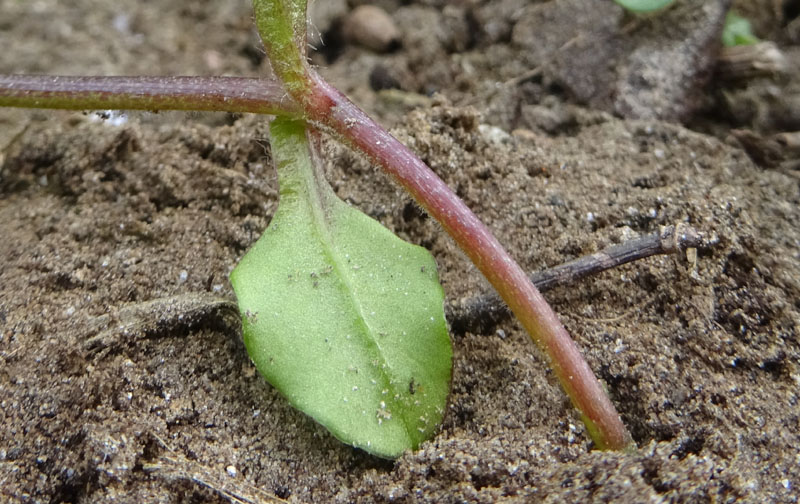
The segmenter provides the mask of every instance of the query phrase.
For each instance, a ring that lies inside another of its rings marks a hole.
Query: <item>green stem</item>
[[[284,84],[288,92],[294,97],[308,95],[308,82],[306,78],[305,48],[306,44],[305,19],[305,0],[253,0],[256,25],[268,54],[274,73]]]

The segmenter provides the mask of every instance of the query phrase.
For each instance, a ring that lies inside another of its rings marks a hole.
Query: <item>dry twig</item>
[[[160,478],[172,484],[179,482],[188,482],[208,489],[227,499],[232,503],[239,504],[285,503],[288,502],[245,482],[237,481],[231,477],[226,477],[209,468],[181,457],[163,456],[156,461],[143,464],[144,471]]]
[[[686,225],[680,224],[674,226],[666,226],[659,232],[626,242],[531,275],[531,279],[538,289],[543,292],[558,286],[568,284],[597,273],[634,261],[654,255],[672,254],[690,248],[699,247],[702,243],[702,236],[694,229]],[[480,295],[448,306],[448,318],[454,332],[461,332],[477,328],[486,329],[497,324],[508,317],[509,313],[497,295],[493,293]]]

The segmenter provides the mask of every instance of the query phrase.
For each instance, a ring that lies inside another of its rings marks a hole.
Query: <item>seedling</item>
[[[256,23],[277,78],[271,79],[212,78],[72,77],[0,76],[0,106],[77,109],[218,110],[278,115],[270,127],[272,150],[279,176],[281,203],[267,231],[230,276],[242,315],[246,347],[260,372],[294,404],[321,423],[340,439],[379,456],[395,457],[432,436],[443,415],[451,374],[451,349],[443,314],[443,296],[431,254],[417,246],[405,244],[377,223],[338,200],[325,181],[314,144],[322,131],[359,152],[384,169],[449,233],[494,287],[546,355],[558,379],[580,413],[597,448],[624,449],[633,443],[608,397],[557,317],[520,267],[465,204],[422,161],[316,73],[306,60],[306,0],[253,0]]]
[[[751,24],[749,20],[741,16],[734,11],[729,11],[726,16],[722,36],[723,45],[730,47],[742,45],[752,45],[761,41],[753,34]]]
[[[753,34],[750,21],[734,11],[729,11],[726,16],[722,34],[722,41],[724,46],[729,47],[744,45],[752,45],[761,41]],[[631,12],[638,14],[644,14],[662,10],[674,3],[674,0],[615,0],[616,3]]]
[[[624,8],[632,12],[640,14],[657,11],[663,9],[673,3],[675,0],[615,0],[615,2]]]

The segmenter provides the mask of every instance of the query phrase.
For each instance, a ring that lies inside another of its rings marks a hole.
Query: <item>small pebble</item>
[[[123,13],[118,13],[112,20],[112,25],[115,30],[122,34],[130,34],[130,15]]]
[[[401,39],[401,33],[390,16],[382,8],[372,5],[362,5],[354,9],[345,19],[342,28],[343,37],[347,42],[360,45],[377,52],[388,52],[398,47]]]
[[[509,134],[500,128],[495,126],[484,124],[479,124],[478,130],[487,142],[497,145],[503,144],[509,142],[511,138]]]

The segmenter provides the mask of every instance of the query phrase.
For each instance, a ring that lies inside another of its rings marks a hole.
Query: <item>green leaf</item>
[[[726,17],[722,35],[723,44],[728,47],[740,45],[750,45],[758,43],[760,40],[753,34],[751,24],[749,20],[740,16],[733,11],[729,11]]]
[[[639,13],[644,13],[656,11],[664,8],[674,2],[674,0],[615,0],[615,2],[624,8],[632,12]]]
[[[444,414],[451,376],[452,350],[443,310],[444,293],[438,280],[435,261],[425,249],[403,242],[380,224],[338,199],[324,178],[309,150],[304,123],[278,118],[271,125],[271,142],[280,180],[280,205],[266,232],[230,274],[243,318],[245,344],[260,373],[294,405],[331,431],[340,440],[379,456],[394,458],[432,436]]]

